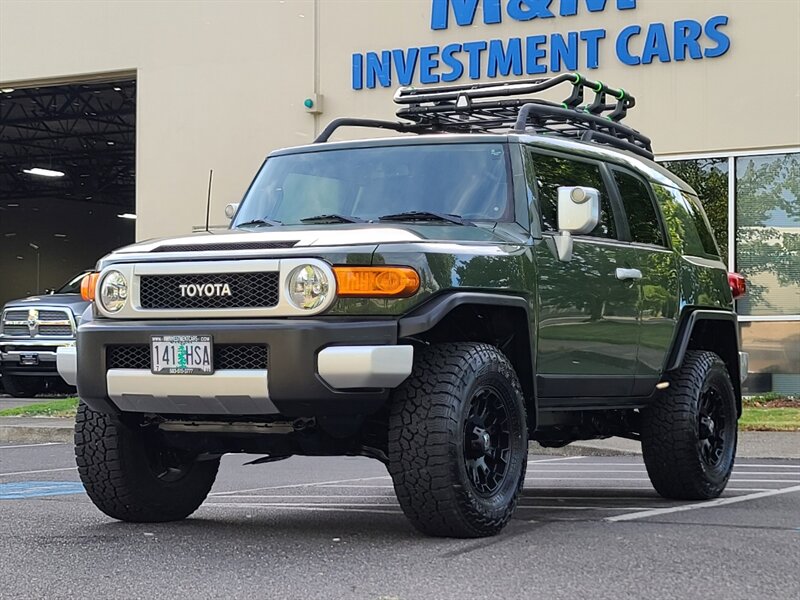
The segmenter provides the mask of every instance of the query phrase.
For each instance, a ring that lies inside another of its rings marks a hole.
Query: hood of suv
[[[24,298],[7,302],[4,307],[5,309],[16,308],[32,308],[40,306],[63,307],[68,308],[76,315],[81,315],[85,309],[89,304],[78,294],[47,294]]]
[[[490,228],[433,223],[403,224],[377,224],[337,224],[320,226],[285,226],[274,228],[261,228],[249,231],[231,230],[215,234],[203,233],[180,237],[145,241],[121,248],[115,254],[152,252],[211,251],[217,250],[260,249],[347,246],[418,242],[441,243],[465,242],[471,244],[479,243],[496,244],[519,243],[519,239]]]

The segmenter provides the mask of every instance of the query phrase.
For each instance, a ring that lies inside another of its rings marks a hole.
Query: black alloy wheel
[[[464,460],[468,478],[476,493],[485,497],[490,497],[500,489],[509,470],[509,462],[511,450],[511,438],[510,421],[508,411],[497,391],[490,387],[478,388],[472,398],[468,415],[464,428]]]

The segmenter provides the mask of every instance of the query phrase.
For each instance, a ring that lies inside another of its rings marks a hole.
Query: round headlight
[[[311,310],[321,306],[327,298],[330,292],[329,278],[323,270],[313,265],[302,265],[292,271],[288,279],[288,297],[291,303],[297,308]]]
[[[117,271],[111,271],[104,276],[101,284],[99,298],[103,308],[107,311],[113,313],[117,312],[123,308],[127,300],[128,294],[128,284],[123,274]]]

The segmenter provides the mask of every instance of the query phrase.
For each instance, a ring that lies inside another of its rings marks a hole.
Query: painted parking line
[[[389,475],[378,476],[363,478],[356,478],[323,482],[312,482],[295,484],[291,484],[275,486],[268,486],[256,488],[211,493],[209,496],[227,496],[242,493],[284,489],[293,489],[307,487],[324,486],[334,484],[367,481],[382,479],[390,479]],[[361,486],[352,486],[355,487],[363,487]]]
[[[229,503],[231,502],[219,503],[204,503],[201,508],[234,508],[243,509],[264,508],[290,510],[309,512],[351,512],[381,514],[394,515],[402,515],[402,511],[398,508],[394,510],[371,508],[362,508],[358,505],[344,505],[324,507],[322,506],[317,506],[285,504],[279,504]]]
[[[46,443],[27,444],[13,445],[0,445],[0,450],[9,449],[31,448],[36,447],[67,445],[66,443],[58,442],[48,442]]]
[[[50,473],[70,471],[76,471],[78,467],[69,467],[67,468],[45,469],[39,470],[35,470],[12,472],[0,473],[0,477],[25,475],[34,474]]]
[[[717,507],[722,506],[765,498],[789,493],[800,492],[800,485],[792,487],[772,490],[734,497],[722,498],[705,502],[689,504],[666,508],[654,509],[648,511],[607,517],[605,521],[616,522],[634,520],[680,512]]]
[[[17,500],[41,497],[80,494],[84,494],[84,488],[82,484],[77,482],[53,482],[27,481],[23,482],[0,484],[0,500]]]

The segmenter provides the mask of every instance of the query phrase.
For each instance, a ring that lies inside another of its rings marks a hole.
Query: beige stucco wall
[[[611,0],[605,12],[566,18],[486,25],[478,18],[473,26],[433,32],[430,27],[431,0],[353,0],[85,1],[0,0],[0,86],[34,84],[101,73],[135,72],[138,81],[137,148],[137,238],[184,233],[203,222],[208,171],[214,168],[213,221],[220,222],[224,204],[238,200],[265,154],[273,148],[309,142],[327,120],[344,115],[390,118],[394,112],[390,89],[351,90],[351,53],[436,44],[526,36],[550,32],[605,27],[610,33],[601,48],[600,69],[590,75],[633,92],[640,102],[628,121],[654,139],[656,151],[661,155],[800,146],[800,4],[797,0],[639,0],[636,11],[616,11]],[[616,61],[612,37],[630,23],[672,22],[691,17],[702,23],[718,13],[730,16],[731,50],[721,58],[628,67]],[[325,113],[317,117],[307,114],[301,104],[315,89],[325,96]],[[752,89],[736,91],[736,82]]]

